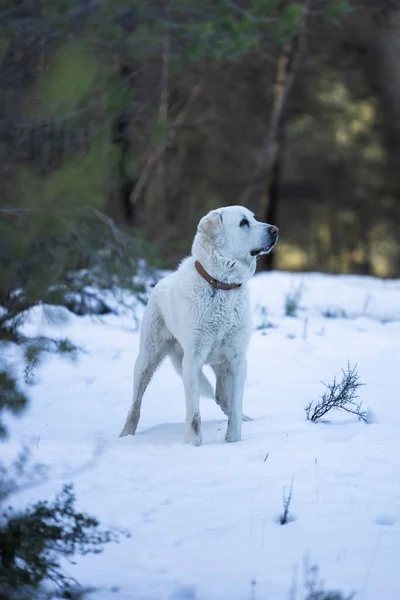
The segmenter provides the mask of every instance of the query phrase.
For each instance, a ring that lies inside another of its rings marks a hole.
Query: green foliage
[[[300,283],[297,288],[292,289],[286,294],[284,304],[284,312],[285,316],[296,317],[298,312],[299,306],[303,293],[303,287]]]
[[[59,18],[62,17],[72,9],[74,5],[74,0],[58,0],[57,3],[43,3],[42,8],[42,12],[43,16]]]
[[[31,457],[30,452],[27,448],[23,448],[14,461],[6,465],[0,461],[0,506],[14,494],[19,491],[36,485],[43,482],[46,477],[46,468],[40,464],[31,464],[30,459]]]
[[[83,105],[93,91],[93,86],[96,80],[98,67],[96,59],[87,43],[82,40],[73,40],[58,49],[47,68],[41,74],[38,86],[38,96],[40,100],[40,116],[47,118],[51,116],[61,116]]]
[[[18,327],[22,320],[23,314],[13,307],[15,316],[9,318],[0,327],[0,351],[4,351],[6,342],[13,342],[18,344],[22,351],[25,365],[23,375],[25,383],[30,384],[34,382],[35,369],[39,366],[43,352],[62,354],[73,360],[77,357],[78,348],[72,344],[68,338],[54,339],[42,336],[31,338],[24,336],[18,331]],[[0,372],[0,439],[5,438],[8,433],[5,425],[2,421],[2,417],[5,411],[17,416],[22,414],[28,403],[28,398],[21,390],[15,377],[5,363]]]
[[[57,351],[62,354],[74,355],[77,349],[75,345],[67,338],[63,338],[59,340],[57,340]]]
[[[68,338],[54,339],[48,337],[40,336],[33,338],[25,338],[21,336],[19,340],[19,345],[24,348],[24,357],[25,361],[24,378],[25,383],[33,383],[35,370],[39,366],[42,355],[45,352],[50,353],[48,352],[64,355],[74,361],[77,357],[78,349]]]
[[[116,160],[116,149],[111,145],[107,131],[103,131],[92,137],[88,151],[77,156],[64,161],[59,167],[50,173],[44,182],[43,189],[42,204],[53,205],[55,201],[59,207],[63,205],[69,208],[87,206],[91,206],[101,209],[104,202],[104,192],[107,188],[115,170]]]
[[[27,346],[25,350],[25,360],[24,379],[25,383],[32,383],[35,369],[39,365],[39,361],[41,349],[37,347],[36,343],[32,343]]]
[[[67,339],[55,339],[43,336],[28,338],[20,333],[20,328],[29,310],[38,305],[65,307],[77,314],[104,314],[113,310],[116,298],[122,303],[126,297],[126,307],[134,313],[136,301],[145,302],[147,297],[143,281],[138,277],[139,261],[147,249],[139,236],[134,237],[117,227],[114,222],[95,210],[74,210],[68,211],[19,211],[6,213],[0,221],[0,342],[14,342],[23,349],[25,362],[24,377],[26,383],[32,383],[43,352],[60,353],[72,359],[76,357],[77,348]],[[5,369],[0,375],[0,416],[3,410],[20,413],[28,402],[11,375]],[[58,319],[56,308],[51,311],[47,308],[46,315],[53,321]],[[0,420],[0,437],[4,437],[6,433],[4,424]]]
[[[158,119],[155,124],[151,136],[151,140],[152,144],[157,145],[164,142],[167,138],[169,130],[168,123],[160,119]]]
[[[15,510],[4,505],[11,496],[20,491],[41,484],[48,475],[42,465],[31,465],[29,451],[25,448],[13,463],[7,466],[0,462],[0,600],[48,600],[58,598],[67,598],[74,600],[84,598],[89,590],[80,586],[76,581],[65,573],[63,566],[65,560],[72,562],[74,556],[101,552],[106,543],[118,541],[121,534],[130,537],[126,531],[112,530],[101,530],[97,519],[77,510],[75,506],[75,496],[72,485],[66,485],[53,501],[40,501],[22,510]]]
[[[94,210],[49,212],[45,211],[11,214],[0,222],[1,249],[0,254],[0,304],[5,311],[0,318],[0,326],[11,325],[14,319],[19,320],[24,311],[40,303],[59,305],[70,307],[74,295],[86,297],[92,302],[101,301],[101,291],[117,292],[121,287],[139,294],[144,291],[143,286],[132,281],[137,271],[139,259],[144,249],[138,236],[134,238],[117,227],[112,221]]]
[[[35,167],[26,166],[20,169],[20,175],[14,195],[18,197],[19,206],[37,209],[48,208],[47,225],[56,224],[57,219],[52,212],[55,208],[60,209],[64,207],[69,210],[76,208],[92,207],[100,209],[104,206],[105,195],[110,191],[110,184],[116,170],[117,149],[110,143],[109,132],[103,129],[93,134],[90,139],[82,140],[82,145],[87,143],[88,147],[77,152],[72,156],[66,156],[57,167],[48,170],[45,176]],[[57,148],[50,145],[47,149],[43,148],[40,157],[40,163],[48,168],[52,155],[57,152]],[[79,130],[75,135],[80,136]]]
[[[113,115],[126,112],[131,106],[135,98],[133,89],[123,81],[121,83],[121,75],[115,69],[114,65],[109,66],[105,65],[102,70],[102,75],[103,89],[99,101],[99,106],[106,112],[104,113]],[[103,132],[104,136],[109,132]],[[106,163],[104,166],[107,167]]]
[[[2,60],[10,46],[12,39],[10,35],[5,32],[2,31],[0,34],[0,61]]]
[[[199,5],[192,0],[185,2],[176,0],[168,4],[168,15],[163,24],[163,18],[156,19],[152,16],[150,4],[146,13],[144,3],[137,2],[135,7],[137,11],[137,24],[133,33],[129,38],[130,52],[144,60],[146,49],[149,57],[155,53],[160,44],[160,40],[166,29],[170,30],[170,35],[178,41],[181,49],[179,56],[175,53],[173,57],[175,69],[179,62],[183,67],[189,62],[197,62],[206,58],[217,64],[231,62],[257,49],[262,39],[270,39],[279,45],[298,33],[306,3],[299,2],[282,5],[276,0],[255,0],[243,8],[236,4],[221,0],[215,1],[207,0]]]
[[[306,237],[314,248],[313,253],[314,269],[336,272],[354,272],[365,273],[374,270],[376,274],[387,276],[393,272],[395,245],[388,230],[378,229],[378,222],[383,216],[382,186],[391,187],[387,152],[382,143],[381,114],[376,100],[364,86],[364,81],[359,73],[352,73],[351,85],[346,85],[337,69],[327,68],[322,75],[317,74],[313,84],[303,88],[305,109],[288,124],[286,131],[289,151],[286,159],[298,169],[298,185],[310,186],[311,194],[315,194],[315,200],[308,204],[309,213],[304,218],[304,228],[298,216],[296,228],[299,239]],[[383,241],[386,247],[384,253],[379,247]],[[299,254],[305,252],[303,243],[299,248]],[[304,264],[299,263],[297,270],[304,270]],[[323,181],[315,174],[323,172]],[[309,223],[315,223],[310,230]],[[304,202],[303,209],[308,205]],[[289,267],[281,264],[284,269]]]
[[[280,21],[279,22],[277,28],[279,38],[284,39],[288,39],[294,36],[298,33],[304,12],[305,8],[303,4],[299,3],[289,3],[284,6]]]
[[[341,19],[351,10],[351,8],[349,0],[332,0],[324,6],[323,11],[324,16],[327,20],[336,24],[339,24]]]
[[[0,415],[5,411],[9,412],[15,415],[20,415],[27,405],[27,398],[19,388],[15,380],[7,370],[0,370]],[[7,431],[5,425],[0,421],[0,439],[6,437]]]
[[[72,485],[66,485],[53,502],[41,501],[18,512],[10,508],[1,509],[0,518],[0,600],[11,600],[16,597],[25,599],[37,596],[40,592],[42,584],[51,583],[56,589],[56,593],[53,597],[70,597],[66,594],[73,592],[77,581],[65,574],[62,565],[62,559],[70,559],[77,554],[100,553],[106,543],[118,541],[118,532],[109,530],[100,531],[98,520],[84,513],[77,511],[75,507],[75,496]]]
[[[399,262],[397,141],[396,61],[384,65],[397,35],[382,36],[382,45],[373,45],[386,26],[395,33],[397,1],[386,2],[387,10],[381,11],[381,3],[336,0],[312,1],[251,0],[244,2],[225,0],[172,0],[160,3],[155,0],[117,0],[91,3],[72,0],[20,3],[4,0],[0,15],[5,25],[0,34],[1,77],[0,104],[0,176],[4,205],[46,209],[90,206],[121,219],[125,217],[158,246],[172,267],[190,245],[195,219],[212,206],[233,203],[252,177],[271,112],[279,59],[288,53],[288,70],[298,71],[284,118],[284,162],[279,189],[293,201],[294,210],[279,215],[286,233],[275,253],[281,269],[312,269],[398,276]],[[172,131],[168,144],[147,182],[133,211],[127,200],[152,152],[161,146]],[[110,134],[119,116],[128,122],[118,142],[112,143]],[[351,32],[358,27],[358,16],[362,26],[363,60]],[[201,90],[189,111],[185,111],[193,89],[198,83]],[[167,114],[160,123],[161,87]],[[303,31],[305,44],[289,43]],[[181,113],[187,114],[182,125],[174,126]],[[168,39],[168,56],[164,55],[166,35]],[[168,73],[164,84],[162,74],[165,66]],[[297,61],[299,48],[306,55]],[[388,104],[395,104],[390,117]]]

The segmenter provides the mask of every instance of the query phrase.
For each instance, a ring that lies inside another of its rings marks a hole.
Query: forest
[[[210,209],[232,204],[245,204],[262,219],[281,227],[281,241],[275,252],[259,268],[368,274],[388,278],[400,275],[399,227],[400,85],[400,5],[393,0],[23,0],[2,0],[0,15],[0,159],[1,262],[15,255],[26,272],[26,262],[62,264],[61,269],[85,266],[93,230],[104,215],[151,251],[165,267],[173,267],[188,253],[198,220]],[[60,260],[61,249],[67,247],[69,255]]]

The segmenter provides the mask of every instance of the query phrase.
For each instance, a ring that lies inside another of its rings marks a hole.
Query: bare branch
[[[355,415],[361,420],[367,423],[367,412],[362,410],[362,403],[357,401],[358,397],[357,392],[359,388],[365,384],[360,382],[358,373],[356,371],[357,364],[352,368],[349,361],[346,370],[342,369],[342,378],[339,382],[335,376],[331,384],[323,383],[327,389],[322,395],[320,401],[316,403],[310,402],[305,409],[307,419],[316,422],[319,420],[332,409],[340,409]]]

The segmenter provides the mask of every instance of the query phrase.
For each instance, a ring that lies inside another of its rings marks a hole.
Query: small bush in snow
[[[345,595],[340,591],[332,590],[328,591],[323,589],[323,582],[319,578],[319,571],[317,565],[312,565],[308,571],[306,581],[306,590],[307,594],[304,600],[352,600],[355,596],[355,594]]]
[[[45,475],[40,466],[28,467],[29,452],[24,451],[9,469],[0,463],[0,600],[21,600],[67,598],[73,599],[83,598],[88,590],[80,587],[75,580],[64,572],[63,563],[65,559],[71,561],[75,555],[101,552],[105,543],[118,540],[118,532],[100,529],[98,520],[75,509],[75,495],[71,485],[66,485],[53,502],[41,501],[22,510],[15,510],[3,504],[10,496],[23,489],[39,483]]]
[[[281,514],[278,519],[278,521],[282,526],[290,522],[294,521],[294,516],[290,512],[290,506],[292,498],[293,488],[293,480],[292,480],[289,491],[287,495],[284,487],[283,494],[283,509]]]
[[[328,306],[327,308],[322,310],[321,313],[323,317],[333,319],[340,318],[344,319],[348,316],[345,310],[342,309],[337,307]]]
[[[17,415],[21,414],[25,409],[28,403],[28,399],[20,388],[15,378],[6,370],[0,370],[0,440],[6,437],[7,433],[6,427],[1,418],[1,417],[4,412],[8,412]]]
[[[78,348],[67,338],[55,339],[43,336],[38,336],[34,338],[25,338],[20,335],[19,340],[19,344],[24,347],[24,357],[25,361],[24,378],[25,383],[29,384],[34,382],[34,376],[36,368],[40,365],[40,361],[41,357],[44,352],[60,354],[66,356],[74,361],[77,357]],[[0,340],[1,338],[1,331],[0,333]]]
[[[285,316],[295,317],[299,308],[299,304],[303,293],[303,287],[301,283],[297,288],[291,290],[287,293],[285,297],[284,310]]]
[[[319,402],[310,402],[305,409],[307,419],[316,422],[328,413],[331,409],[340,409],[357,416],[359,420],[367,422],[367,412],[362,410],[362,403],[357,401],[358,397],[357,393],[359,388],[364,384],[360,382],[356,367],[352,367],[348,361],[347,370],[342,369],[342,379],[338,382],[335,375],[332,383],[324,384],[326,389],[320,398]]]
[[[277,327],[270,321],[267,307],[263,306],[257,306],[255,310],[255,326],[257,330],[263,330],[272,328]]]

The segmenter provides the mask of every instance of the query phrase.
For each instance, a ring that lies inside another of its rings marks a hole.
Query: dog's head
[[[270,252],[278,240],[279,232],[278,227],[257,221],[253,213],[243,206],[231,206],[211,211],[202,218],[198,226],[197,235],[201,237],[203,244],[213,247],[224,257],[246,263],[252,263],[256,257]]]

